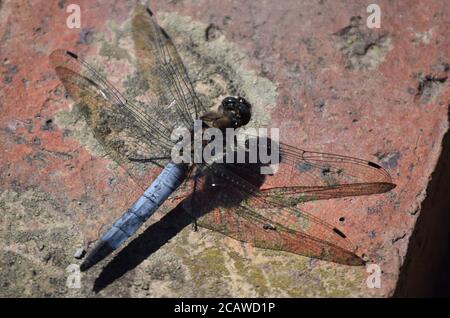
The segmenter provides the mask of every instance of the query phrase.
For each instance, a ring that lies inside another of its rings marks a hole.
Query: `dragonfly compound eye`
[[[237,117],[239,118],[239,122],[238,124],[239,126],[243,126],[247,124],[250,120],[251,116],[251,105],[243,98],[239,97],[238,99],[237,110]]]
[[[226,114],[231,119],[232,127],[236,127],[235,128],[246,125],[250,121],[251,113],[251,105],[244,98],[240,97],[226,97],[222,102],[218,110]]]
[[[221,105],[221,109],[224,111],[231,111],[235,110],[236,106],[239,100],[234,97],[227,97],[222,101]]]

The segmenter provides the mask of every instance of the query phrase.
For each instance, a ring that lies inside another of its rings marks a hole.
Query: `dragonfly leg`
[[[141,158],[136,158],[128,157],[128,160],[132,161],[130,162],[147,163],[152,163],[159,167],[164,168],[164,165],[161,164],[157,161],[164,160],[169,160],[172,158],[168,157],[159,157]]]
[[[195,213],[197,206],[196,207],[197,202],[196,200],[197,184],[199,175],[196,173],[194,176],[194,187],[193,192],[191,198],[191,203],[192,213],[190,213],[190,214],[192,218],[192,223],[193,231],[196,232],[198,231],[197,218]]]

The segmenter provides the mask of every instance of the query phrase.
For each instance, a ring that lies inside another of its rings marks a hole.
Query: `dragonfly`
[[[348,156],[304,150],[281,142],[277,142],[279,163],[276,173],[260,174],[260,163],[186,162],[177,163],[172,160],[172,151],[180,142],[171,138],[172,131],[182,127],[192,132],[194,120],[201,120],[204,128],[215,128],[223,131],[229,128],[242,128],[251,120],[252,106],[245,98],[237,96],[225,97],[216,110],[206,109],[194,90],[194,86],[171,38],[158,24],[152,10],[139,4],[132,12],[131,30],[137,66],[155,99],[132,101],[128,99],[85,60],[73,52],[59,49],[51,53],[50,62],[68,94],[79,107],[88,126],[107,154],[128,172],[131,178],[144,185],[143,194],[112,225],[97,241],[79,268],[84,272],[101,261],[127,241],[169,198],[177,197],[192,218],[194,227],[198,225],[260,248],[278,250],[348,265],[363,265],[364,261],[349,238],[339,229],[299,207],[300,203],[307,201],[384,193],[396,187],[388,172],[377,163]],[[149,166],[162,171],[151,183],[144,177]]]

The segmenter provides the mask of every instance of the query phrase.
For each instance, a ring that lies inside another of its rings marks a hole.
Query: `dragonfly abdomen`
[[[161,173],[147,189],[141,197],[124,213],[100,239],[94,248],[89,254],[81,266],[80,270],[86,270],[100,261],[117,248],[132,235],[136,232],[141,225],[147,220],[182,183],[185,178],[187,169],[185,164],[180,164],[168,163]]]

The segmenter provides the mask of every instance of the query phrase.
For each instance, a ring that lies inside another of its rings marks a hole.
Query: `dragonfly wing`
[[[373,194],[387,192],[395,187],[389,174],[386,170],[376,163],[366,160],[334,154],[309,151],[298,148],[282,143],[277,143],[265,137],[244,136],[248,138],[256,138],[258,146],[257,152],[263,147],[268,154],[277,153],[274,149],[278,149],[278,154],[274,157],[277,164],[272,169],[274,173],[264,175],[264,182],[261,186],[261,192],[268,196],[282,200],[287,204],[294,205],[306,201]],[[261,178],[261,168],[251,172],[252,165],[241,164],[229,165],[229,169],[238,175],[244,175],[252,179]],[[259,142],[263,139],[267,140],[263,143]]]
[[[157,115],[161,120],[174,122],[189,127],[192,125],[193,119],[199,118],[200,114],[206,111],[197,96],[190,80],[186,69],[172,41],[166,32],[158,25],[152,12],[147,8],[139,4],[135,9],[132,21],[132,33],[134,44],[135,52],[139,67],[144,77],[157,95],[161,105],[170,105],[159,110]]]
[[[152,115],[152,107],[141,103],[134,104],[124,98],[114,86],[100,76],[89,64],[72,52],[57,50],[50,55],[50,61],[68,94],[77,104],[93,134],[103,147],[106,153],[135,177],[147,170],[142,165],[150,162],[162,165],[170,159],[170,154],[173,144],[170,138],[171,131],[163,123],[156,121]]]
[[[334,154],[309,151],[280,143],[280,154],[281,160],[277,173],[267,176],[263,191],[270,195],[277,195],[281,194],[294,203],[298,203],[304,201],[335,198],[353,196],[368,195],[387,192],[395,187],[388,172],[378,164],[367,160]]]
[[[262,248],[286,251],[297,254],[350,265],[363,265],[363,261],[355,252],[355,247],[347,237],[337,228],[304,211],[294,207],[290,207],[271,200],[258,190],[258,185],[230,171],[226,165],[222,164],[203,165],[202,177],[198,178],[198,189],[195,196],[185,199],[185,208],[197,218],[200,226],[216,231],[233,238]]]

